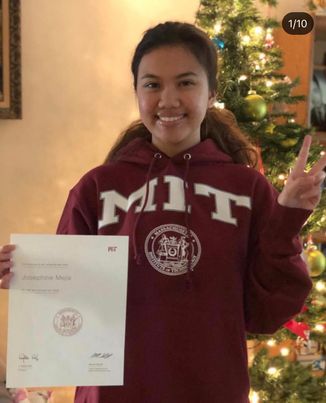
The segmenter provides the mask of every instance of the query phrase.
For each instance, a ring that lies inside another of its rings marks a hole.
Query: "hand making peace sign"
[[[306,136],[305,138],[295,165],[288,178],[286,184],[283,189],[278,198],[278,201],[281,205],[294,208],[300,208],[309,210],[313,210],[319,203],[321,196],[321,185],[324,180],[326,175],[323,171],[326,165],[326,154],[311,168],[309,172],[305,172],[306,163],[309,155],[309,151],[311,143],[311,136]]]

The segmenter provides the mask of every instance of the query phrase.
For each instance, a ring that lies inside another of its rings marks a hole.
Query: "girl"
[[[130,235],[130,247],[125,352],[125,377],[123,386],[76,388],[76,403],[248,403],[249,382],[247,368],[246,331],[256,333],[272,333],[300,311],[312,285],[304,263],[300,257],[301,247],[298,235],[303,224],[320,199],[320,186],[325,176],[323,172],[326,158],[321,159],[308,174],[304,172],[311,139],[306,137],[296,164],[282,192],[278,195],[262,175],[254,169],[254,151],[237,126],[232,113],[213,108],[216,91],[217,59],[215,47],[205,33],[188,23],[167,22],[148,30],[137,47],[132,62],[132,70],[141,119],[128,128],[111,151],[105,164],[88,172],[71,191],[58,226],[58,234]],[[14,246],[5,246],[0,255],[3,285],[7,286],[10,278],[10,252]]]

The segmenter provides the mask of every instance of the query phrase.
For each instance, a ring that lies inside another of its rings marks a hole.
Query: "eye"
[[[149,82],[144,84],[144,88],[155,89],[153,88],[158,88],[159,84],[155,82]]]
[[[190,86],[195,85],[195,82],[194,82],[190,80],[184,80],[180,82],[180,85],[186,87]]]

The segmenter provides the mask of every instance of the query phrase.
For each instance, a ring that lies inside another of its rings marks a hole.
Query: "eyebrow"
[[[190,71],[191,72],[188,72],[182,73],[176,76],[177,79],[186,77],[187,76],[192,76],[196,77],[199,76],[195,73]],[[141,79],[145,79],[150,78],[158,79],[159,77],[153,74],[149,74],[149,73],[142,76]]]

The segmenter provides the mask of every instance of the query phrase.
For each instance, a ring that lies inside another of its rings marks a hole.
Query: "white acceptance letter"
[[[16,235],[11,236],[11,242],[17,246],[13,253],[14,273],[9,292],[8,338],[7,359],[7,388],[20,387],[122,385],[124,369],[124,351],[128,256],[128,237],[124,236],[52,235]]]

